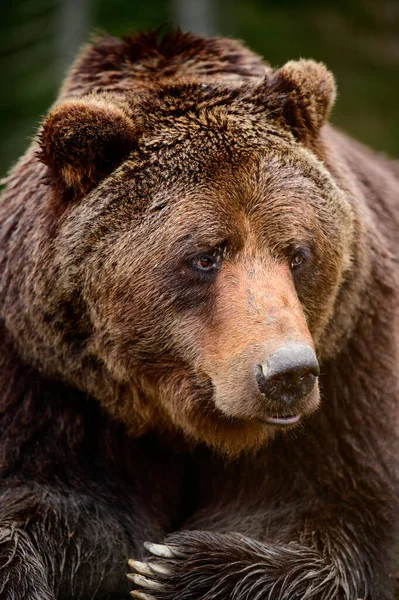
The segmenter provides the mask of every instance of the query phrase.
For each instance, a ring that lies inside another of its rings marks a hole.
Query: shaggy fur
[[[133,588],[124,573],[129,555],[136,598],[148,593],[157,600],[333,600],[388,600],[394,596],[392,573],[398,521],[397,439],[398,417],[398,168],[325,124],[336,94],[333,77],[323,65],[310,61],[290,62],[275,72],[237,42],[171,32],[162,38],[147,33],[121,41],[111,38],[96,40],[78,59],[30,149],[10,173],[0,206],[0,597],[5,600],[119,599]],[[319,380],[307,395],[292,399],[261,393],[256,374],[277,352],[293,344],[317,353],[321,369]],[[289,413],[300,416],[299,424],[282,430],[269,419],[286,418]]]

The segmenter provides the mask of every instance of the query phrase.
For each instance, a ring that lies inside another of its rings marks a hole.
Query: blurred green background
[[[56,97],[57,89],[76,51],[92,31],[105,30],[117,36],[138,29],[154,28],[163,23],[176,25],[210,35],[225,35],[241,39],[273,65],[277,66],[292,58],[309,57],[324,61],[336,76],[339,92],[338,100],[332,119],[341,128],[380,151],[399,157],[399,0],[105,0],[14,0],[3,4],[0,31],[2,85],[0,91],[1,148],[0,159],[0,175],[4,174],[24,150],[42,117]]]

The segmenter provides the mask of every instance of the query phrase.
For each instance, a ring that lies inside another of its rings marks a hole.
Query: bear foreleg
[[[37,485],[10,487],[0,495],[0,600],[51,600],[62,599],[75,600],[91,598],[113,600],[119,600],[128,594],[129,587],[123,569],[126,555],[132,551],[133,543],[128,538],[125,530],[111,513],[110,509],[98,499],[69,490]]]
[[[146,547],[150,554],[148,562],[128,561],[135,573],[128,575],[135,585],[132,595],[140,600],[256,600],[339,600],[376,599],[376,587],[367,585],[367,579],[371,580],[366,566],[356,562],[360,558],[355,554],[340,555],[338,550],[322,552],[299,543],[277,544],[264,544],[239,534],[231,533],[225,534],[201,531],[183,531],[167,537],[164,545],[147,543]],[[385,591],[378,590],[378,599],[392,598],[389,583]]]

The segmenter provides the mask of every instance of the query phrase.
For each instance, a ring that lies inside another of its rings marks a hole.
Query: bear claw
[[[138,586],[154,590],[159,590],[163,588],[163,584],[159,583],[144,576],[139,574],[127,574],[128,578],[134,582]]]
[[[142,575],[152,576],[152,571],[148,564],[147,564],[133,559],[129,559],[128,562],[129,566],[138,573]]]
[[[134,590],[130,592],[130,595],[138,600],[156,600],[154,597],[148,594],[143,593],[138,590]]]
[[[154,555],[159,557],[166,558],[170,558],[174,557],[174,555],[172,551],[168,546],[160,544],[156,544],[148,542],[144,542],[144,547],[150,552]]]
[[[154,572],[158,574],[165,575],[169,575],[171,571],[169,568],[165,567],[160,564],[156,563],[149,563],[150,570],[154,573]]]

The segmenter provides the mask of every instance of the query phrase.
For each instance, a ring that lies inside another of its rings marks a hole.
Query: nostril
[[[295,384],[301,383],[315,379],[319,374],[319,367],[316,368],[302,368],[289,370],[278,375],[275,377],[280,381],[285,379],[289,382]]]
[[[315,376],[310,370],[307,370],[301,375],[299,377],[297,381],[299,382],[297,383],[301,383],[312,379],[316,377]]]

